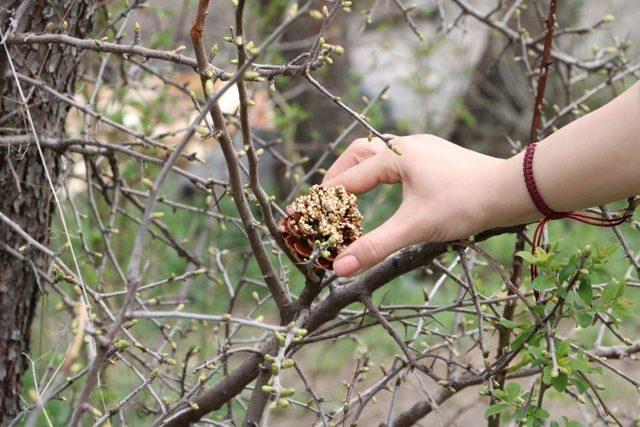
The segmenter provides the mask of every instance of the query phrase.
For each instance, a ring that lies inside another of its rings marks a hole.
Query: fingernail
[[[338,276],[350,276],[358,272],[361,267],[360,263],[356,257],[352,255],[347,255],[336,260],[333,264],[333,268],[335,272]]]

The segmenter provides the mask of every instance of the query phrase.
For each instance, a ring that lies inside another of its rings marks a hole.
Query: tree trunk
[[[23,376],[28,365],[23,353],[28,353],[31,326],[39,293],[39,284],[34,272],[36,268],[47,271],[51,261],[35,248],[28,246],[26,241],[0,220],[0,425],[7,425],[18,413]],[[55,208],[50,187],[46,178],[42,160],[33,144],[3,147],[0,156],[0,211],[36,240],[47,246],[49,242],[51,220]],[[19,32],[63,32],[78,37],[87,37],[91,31],[98,0],[8,0],[0,8],[0,23],[4,34],[9,30],[9,18],[12,14]],[[42,81],[59,92],[72,94],[82,52],[65,46],[39,44],[34,46],[10,46],[10,55],[17,72]],[[29,126],[15,81],[5,55],[4,46],[0,46],[0,94],[0,134],[4,136],[31,134]],[[23,89],[39,137],[62,137],[68,106],[53,100],[46,94],[37,90],[32,93],[28,85],[23,84]],[[44,150],[46,166],[55,184],[59,167],[59,154]],[[20,262],[7,248],[17,251],[25,258]]]

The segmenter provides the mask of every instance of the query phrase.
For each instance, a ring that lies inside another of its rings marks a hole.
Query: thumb
[[[401,205],[397,212],[382,225],[358,239],[337,257],[333,264],[333,269],[338,276],[351,276],[375,265],[383,260],[389,255],[402,248],[417,242],[419,237],[412,219],[415,215],[410,215],[408,207]]]

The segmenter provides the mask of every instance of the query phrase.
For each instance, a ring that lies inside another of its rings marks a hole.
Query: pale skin
[[[529,197],[522,174],[523,151],[508,159],[501,159],[474,152],[432,135],[412,135],[393,139],[392,143],[403,153],[397,156],[381,140],[356,139],[327,171],[323,181],[324,186],[344,185],[347,191],[357,194],[368,192],[381,184],[402,184],[403,201],[391,218],[353,243],[336,258],[333,267],[338,276],[352,276],[371,267],[399,249],[420,242],[441,242],[461,239],[490,228],[530,223],[543,217]],[[562,128],[538,143],[533,164],[534,175],[540,193],[549,207],[556,211],[573,211],[614,201],[640,193],[640,81],[604,106]]]

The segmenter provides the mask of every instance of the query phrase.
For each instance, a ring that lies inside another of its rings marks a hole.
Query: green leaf
[[[519,326],[518,325],[517,323],[504,318],[503,318],[499,320],[500,325],[501,325],[508,329],[513,329]]]
[[[502,402],[490,406],[486,409],[485,414],[485,418],[488,418],[492,416],[503,412],[511,408],[511,405],[507,403]]]
[[[565,424],[565,427],[583,427],[583,425],[579,422],[575,421],[571,421],[565,416],[562,417]]]
[[[556,253],[551,250],[548,252],[543,249],[544,248],[538,247],[536,247],[534,253],[535,261],[537,265],[543,265],[547,264],[553,260],[556,255]]]
[[[573,255],[568,261],[566,265],[560,269],[559,276],[559,282],[562,283],[569,280],[570,277],[572,276],[579,266],[579,260],[577,256]]]
[[[570,359],[568,363],[569,366],[573,369],[584,372],[589,372],[590,368],[590,364],[586,361],[579,359]]]
[[[552,366],[549,364],[543,368],[543,380],[545,384],[551,384],[551,380],[552,378],[551,374]]]
[[[611,283],[605,286],[602,292],[602,299],[604,304],[609,304],[617,300],[624,293],[625,285],[624,281],[619,283]]]
[[[542,305],[535,305],[532,309],[538,316],[543,317],[545,316],[545,307]]]
[[[571,344],[570,340],[562,340],[558,342],[556,350],[557,357],[562,357],[568,354],[570,350],[571,346]]]
[[[509,400],[514,401],[518,398],[519,395],[521,390],[521,386],[517,383],[513,382],[508,382],[510,383],[507,383],[504,389],[509,399]]]
[[[541,291],[555,287],[555,282],[551,277],[544,275],[539,275],[532,283],[532,288],[535,290]]]
[[[598,258],[599,258],[603,261],[605,261],[615,253],[617,249],[617,245],[612,243],[608,243],[610,244],[597,244],[597,252]]]
[[[534,406],[529,407],[533,409],[532,414],[535,418],[542,420],[548,418],[550,414],[545,410],[543,408],[539,408]]]
[[[584,278],[580,280],[580,284],[577,291],[578,294],[582,300],[584,302],[591,307],[593,300],[593,292],[590,280],[588,278]]]
[[[564,392],[565,391],[568,380],[568,376],[561,372],[555,377],[551,376],[551,380],[550,382],[553,387],[558,391],[560,392]]]
[[[633,305],[632,301],[628,298],[620,294],[616,301],[612,306],[612,308],[614,311],[622,316],[631,317],[636,315],[633,309]]]
[[[575,387],[578,391],[581,394],[585,393],[589,388],[589,386],[587,382],[579,375],[573,375],[572,377],[572,381]]]
[[[591,325],[593,321],[594,315],[588,312],[579,312],[576,315],[577,324],[583,328],[585,328]]]
[[[529,346],[528,351],[530,353],[536,358],[538,359],[543,358],[543,354],[542,356],[544,350],[542,348],[533,346]]]
[[[502,401],[504,401],[508,400],[508,397],[505,391],[500,389],[495,389],[493,395],[498,399]]]
[[[535,264],[536,259],[534,255],[531,253],[527,251],[520,251],[516,253],[516,256],[518,256],[530,264]]]

